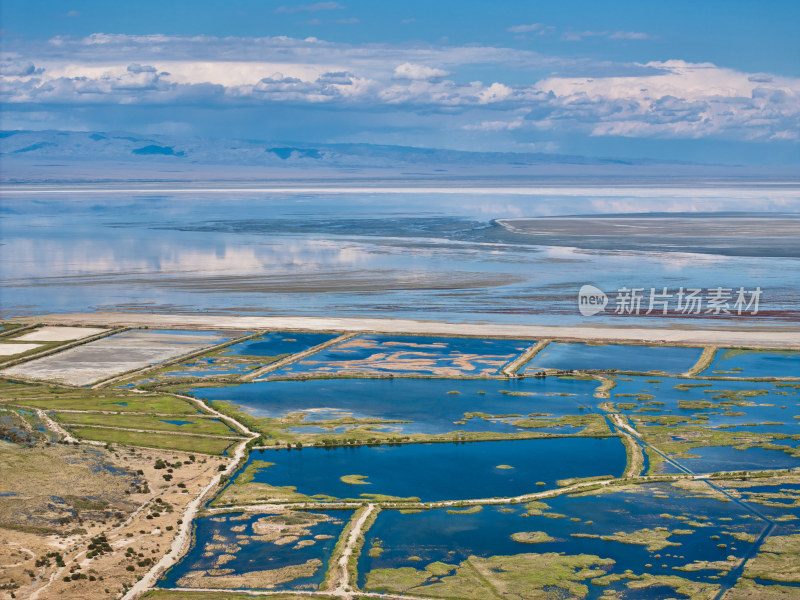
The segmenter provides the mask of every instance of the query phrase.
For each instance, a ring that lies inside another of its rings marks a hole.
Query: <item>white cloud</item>
[[[341,10],[346,8],[337,2],[319,2],[312,4],[306,5],[284,6],[280,6],[274,11],[279,14],[288,14],[302,12],[314,12],[336,10]]]
[[[555,29],[553,26],[545,25],[541,23],[533,23],[531,24],[522,24],[509,27],[506,30],[512,33],[532,33],[534,32],[540,35],[551,33]]]
[[[450,74],[450,73],[444,70],[423,65],[410,63],[406,62],[396,67],[393,76],[396,79],[415,80],[431,80],[440,79]]]
[[[347,109],[443,115],[427,121],[452,119],[452,130],[508,132],[523,128],[584,133],[597,136],[722,137],[735,139],[794,140],[800,130],[800,79],[761,73],[746,73],[708,63],[690,63],[678,60],[655,61],[644,64],[618,64],[544,56],[534,52],[495,47],[332,43],[313,38],[225,38],[154,35],[142,36],[95,34],[82,39],[55,38],[46,43],[20,43],[0,62],[3,84],[0,99],[8,104],[120,105],[188,103],[206,107],[259,106],[280,103],[292,106],[317,105]],[[494,67],[491,82],[473,81],[475,65]],[[454,115],[478,108],[491,113],[457,120]],[[629,40],[622,32],[594,32]],[[542,71],[561,75],[533,76]]]
[[[623,31],[568,31],[562,34],[561,39],[565,41],[582,41],[584,38],[599,37],[615,40],[650,40],[657,39],[657,37],[643,32]]]

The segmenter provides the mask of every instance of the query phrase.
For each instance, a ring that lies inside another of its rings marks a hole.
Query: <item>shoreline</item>
[[[585,326],[516,325],[484,323],[459,323],[405,319],[338,317],[239,316],[204,314],[164,314],[104,312],[43,315],[17,318],[13,322],[55,325],[103,325],[121,327],[152,327],[168,329],[269,330],[292,331],[326,331],[348,333],[404,334],[436,336],[496,337],[620,343],[734,347],[744,347],[762,349],[800,349],[800,326],[778,326],[760,329],[734,329],[728,328],[710,329],[621,327],[608,325],[595,327]]]

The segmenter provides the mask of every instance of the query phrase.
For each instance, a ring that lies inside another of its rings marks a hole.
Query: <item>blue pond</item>
[[[257,338],[238,343],[228,347],[221,353],[225,355],[248,356],[257,356],[264,357],[298,353],[334,338],[336,334],[312,333],[301,333],[271,332]]]
[[[761,470],[796,468],[800,462],[800,458],[781,450],[760,448],[756,447],[739,450],[729,446],[696,447],[690,450],[690,454],[698,456],[695,458],[680,458],[676,459],[679,464],[695,473],[708,473],[724,471]],[[676,473],[682,471],[666,461],[663,466],[662,473]],[[774,442],[780,445],[781,441]],[[795,441],[792,445],[796,445]]]
[[[321,351],[275,372],[269,376],[318,373],[364,372],[418,374],[432,374],[442,376],[470,375],[475,376],[495,375],[505,365],[535,342],[528,340],[376,335],[361,335]]]
[[[308,513],[298,513],[301,519],[303,514],[325,518],[316,523],[312,522],[301,531],[286,532],[298,534],[298,540],[288,544],[276,544],[274,540],[259,539],[258,520],[276,518],[265,514],[247,514],[235,513],[211,517],[198,518],[195,522],[195,538],[191,548],[184,558],[164,575],[157,585],[167,588],[179,586],[180,579],[193,571],[213,569],[220,555],[233,553],[235,557],[219,567],[233,570],[234,575],[254,571],[275,569],[302,564],[312,559],[319,559],[323,564],[312,576],[295,580],[279,586],[280,589],[316,589],[323,579],[329,558],[339,535],[351,515],[352,511],[337,511],[327,512],[315,511]]]
[[[695,581],[711,581],[718,570],[676,571],[672,568],[698,561],[724,560],[728,556],[744,557],[752,548],[751,542],[733,540],[729,533],[761,533],[766,524],[735,503],[694,496],[663,484],[656,484],[629,491],[583,497],[562,496],[545,500],[549,508],[542,508],[544,514],[528,516],[524,505],[487,506],[480,512],[472,514],[448,514],[444,508],[413,514],[403,514],[398,511],[382,511],[367,534],[364,549],[359,560],[360,586],[366,583],[366,574],[373,569],[408,567],[420,569],[434,560],[456,565],[470,556],[482,557],[528,553],[564,552],[571,555],[583,553],[614,559],[615,564],[609,568],[611,573],[623,573],[627,568],[638,574],[647,572],[656,575],[679,575]],[[667,540],[675,545],[651,551],[645,546],[578,536],[589,535],[607,535],[622,531],[627,533],[658,527],[683,530],[689,533],[671,535]],[[512,540],[512,533],[542,530],[552,537],[552,541],[532,545]],[[588,598],[597,598],[610,588],[591,585]],[[660,595],[650,588],[647,598],[678,597],[670,587],[670,593]],[[369,550],[376,542],[384,551],[377,556],[369,556]],[[624,581],[610,587],[626,590]],[[729,578],[722,578],[721,583],[730,583]],[[408,560],[416,556],[423,560]],[[726,548],[716,547],[725,542]]]
[[[635,403],[639,408],[620,410],[629,416],[644,415],[660,416],[673,415],[689,418],[701,416],[705,426],[730,428],[758,432],[771,432],[787,434],[800,434],[800,421],[794,417],[798,412],[798,402],[800,398],[800,389],[779,383],[739,381],[714,381],[710,380],[661,378],[657,383],[653,378],[633,377],[631,381],[619,380],[611,392],[613,400],[618,403]],[[643,401],[636,399],[635,394],[646,394],[654,396],[654,400],[664,405],[645,406]],[[711,402],[707,407],[687,402]],[[731,393],[740,395],[735,397]]]
[[[620,476],[625,468],[626,456],[623,444],[617,437],[607,438],[562,438],[462,443],[443,443],[372,447],[308,448],[300,450],[265,450],[251,453],[249,461],[262,460],[276,464],[255,473],[254,481],[277,486],[296,486],[298,492],[313,495],[322,494],[341,498],[356,497],[362,494],[381,494],[404,497],[418,497],[423,501],[488,497],[509,497],[555,486],[558,479],[604,475]],[[343,475],[365,475],[370,485],[351,485],[340,480]],[[511,465],[514,469],[498,469],[497,465]],[[544,482],[546,487],[537,487],[537,482]]]
[[[561,370],[578,369],[595,370],[616,369],[622,371],[649,372],[654,371],[679,374],[686,371],[694,365],[701,355],[702,350],[698,348],[628,345],[593,345],[578,343],[553,342],[549,344],[532,359],[524,368],[523,373],[531,373],[545,369],[557,369]]]
[[[172,420],[160,419],[160,421],[165,423],[172,424],[180,426],[189,424],[190,425],[194,423],[192,421],[174,420]]]
[[[736,349],[719,349],[711,365],[700,374],[705,376],[758,377],[800,377],[800,351],[782,351],[770,350],[748,351]]]
[[[514,417],[501,420],[470,419],[460,424],[467,412],[478,412],[493,415],[516,415],[523,417],[533,413],[543,413],[558,416],[583,413],[579,406],[586,406],[589,413],[595,401],[592,395],[597,386],[596,382],[551,377],[543,379],[495,380],[397,379],[332,379],[301,381],[273,381],[244,384],[232,387],[196,388],[191,393],[215,401],[228,401],[244,407],[255,415],[267,417],[281,417],[290,412],[309,411],[306,421],[311,422],[345,416],[412,422],[395,424],[405,433],[443,433],[457,430],[511,432],[523,430],[513,425]],[[578,431],[570,428],[571,433]]]

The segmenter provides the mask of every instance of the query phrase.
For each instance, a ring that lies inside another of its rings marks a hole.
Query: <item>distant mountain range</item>
[[[140,135],[121,132],[44,131],[4,131],[0,133],[0,159],[2,163],[2,179],[7,182],[40,181],[133,180],[163,181],[224,179],[241,180],[296,178],[347,178],[414,179],[556,177],[737,177],[744,175],[760,176],[765,171],[743,173],[735,167],[662,162],[646,159],[633,161],[538,153],[475,152],[367,144],[299,144],[250,140],[217,140],[161,135]]]

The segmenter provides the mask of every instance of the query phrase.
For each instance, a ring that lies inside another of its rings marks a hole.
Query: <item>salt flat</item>
[[[0,343],[0,356],[9,356],[22,353],[35,348],[39,348],[40,344],[26,343],[28,344],[22,344]]]
[[[310,317],[278,317],[195,314],[190,315],[110,312],[94,312],[39,316],[35,317],[36,321],[54,324],[181,328],[225,329],[248,330],[269,329],[282,331],[299,330],[376,333],[402,333],[424,335],[501,336],[536,339],[586,340],[614,342],[630,342],[765,348],[800,348],[800,325],[765,326],[761,328],[734,328],[730,325],[716,329],[678,328],[559,326],[524,324],[518,325],[483,323],[453,323],[404,319]],[[24,318],[16,321],[26,322]]]
[[[127,331],[6,369],[0,372],[6,376],[49,381],[73,385],[88,385],[109,377],[162,362],[205,347],[226,341],[230,336],[220,332],[142,331]]]
[[[16,340],[37,342],[66,341],[79,339],[99,334],[109,330],[103,328],[81,327],[59,326],[45,326],[17,337]]]

